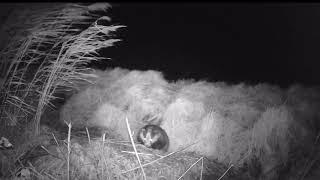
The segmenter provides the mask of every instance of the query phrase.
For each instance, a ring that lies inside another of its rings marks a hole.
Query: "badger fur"
[[[169,139],[165,131],[160,127],[156,125],[152,125],[150,124],[145,126],[140,129],[137,135],[137,141],[142,144],[149,148],[161,150],[166,152],[168,150],[169,144]]]

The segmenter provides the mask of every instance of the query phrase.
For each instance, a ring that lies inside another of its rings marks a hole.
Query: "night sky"
[[[114,59],[107,62],[107,66],[112,67],[119,66],[125,68],[143,70],[151,69],[162,71],[167,79],[171,80],[192,78],[196,80],[223,81],[234,83],[244,82],[249,83],[256,83],[265,82],[285,87],[294,83],[299,83],[307,85],[319,85],[320,74],[318,65],[320,60],[320,4],[243,4],[193,3],[123,3],[121,4],[114,4],[108,15],[112,18],[112,23],[126,25],[125,29],[120,30],[116,35],[124,40],[115,46],[104,51],[103,55]]]

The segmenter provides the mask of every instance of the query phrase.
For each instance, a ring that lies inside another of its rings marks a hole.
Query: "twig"
[[[107,166],[107,162],[103,152],[104,152],[104,148],[105,138],[106,133],[103,133],[102,140],[102,146],[101,144],[102,149],[101,154],[103,158],[105,166],[106,168]],[[102,167],[102,179],[104,176],[104,170]]]
[[[58,179],[54,177],[50,174],[46,172],[43,173],[52,179],[56,180]]]
[[[146,176],[142,165],[137,151],[135,145],[134,141],[133,140],[131,131],[130,126],[128,120],[127,116],[125,120],[126,120],[127,129],[130,137],[131,142],[135,152],[137,158],[139,163],[139,165],[141,169],[143,174],[144,180],[146,180]]]
[[[204,162],[204,158],[202,156],[201,166],[200,179],[201,180],[202,180],[203,176],[203,168]]]
[[[216,180],[221,180],[226,174],[234,165],[232,163],[231,165],[220,177]]]
[[[302,180],[303,180],[314,164],[319,158],[319,155],[315,157],[313,156],[308,158],[309,160],[308,159],[305,165],[304,164],[303,173],[301,179]],[[320,136],[320,132],[319,132],[315,140],[314,145],[312,149],[311,154],[317,154],[319,153],[315,153],[316,145],[318,141]],[[308,165],[308,163],[311,160],[311,161]],[[312,160],[310,159],[312,158]]]
[[[179,180],[184,176],[185,176],[186,173],[194,166],[201,160],[203,160],[203,157],[200,158],[187,169],[178,179]]]
[[[45,150],[48,154],[56,158],[61,159],[60,157],[52,153],[46,148],[42,145],[41,144],[41,148]]]
[[[62,151],[58,142],[54,134],[52,132],[53,139],[54,137],[55,142],[57,145],[58,149],[61,155],[62,154],[64,158],[65,161],[67,159],[64,153],[63,154]]]
[[[87,127],[85,127],[88,138],[89,144],[91,144],[90,135]]]
[[[193,145],[197,143],[196,141],[195,143],[193,143],[177,151],[173,152],[170,153],[164,156],[162,156],[159,158],[155,160],[142,165],[142,167],[149,166],[147,165],[153,164],[153,163],[165,158],[170,156],[179,152],[181,152]],[[124,171],[120,174],[124,174],[135,170],[140,168],[140,166],[138,167],[136,167],[129,170]]]
[[[68,171],[67,175],[68,173],[67,178],[67,180],[70,180],[70,154],[71,150],[70,146],[71,142],[70,144],[71,132],[71,126],[72,128],[71,121],[68,125],[67,123],[68,127],[68,147],[67,162],[67,173]]]
[[[120,152],[132,154],[137,154],[135,152],[129,151],[122,151]],[[139,153],[138,153],[140,155],[153,156],[155,155],[153,154]],[[158,154],[157,156],[159,156]]]
[[[38,177],[43,177],[43,175],[37,171],[35,167],[29,162],[28,161],[28,165],[31,167],[27,169],[29,169],[33,171],[33,172],[37,174]]]

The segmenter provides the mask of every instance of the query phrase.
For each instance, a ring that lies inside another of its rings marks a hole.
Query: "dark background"
[[[118,31],[116,35],[123,40],[115,46],[101,51],[101,55],[112,59],[99,64],[94,64],[97,68],[114,67],[119,66],[125,68],[143,70],[153,69],[163,72],[166,78],[170,80],[183,79],[188,79],[216,81],[223,81],[231,83],[247,82],[252,84],[263,82],[279,85],[283,87],[296,83],[307,85],[320,85],[319,63],[320,59],[320,3],[314,3],[193,3],[153,3],[111,3],[113,7],[106,14],[112,18],[112,24],[119,25],[119,24],[128,26]],[[5,5],[0,3],[0,22],[4,21],[9,11]]]
[[[294,83],[299,83],[307,85],[315,85],[319,84],[320,36],[320,4],[304,4],[284,3],[266,4],[242,3],[238,4],[206,3],[121,3],[115,4],[108,14],[112,19],[112,23],[126,25],[127,27],[121,30],[116,35],[124,40],[116,46],[103,51],[104,56],[112,58],[112,60],[107,62],[107,66],[112,67],[119,66],[124,68],[144,70],[150,69],[162,71],[167,79],[171,80],[192,78],[197,80],[222,81],[233,83],[245,82],[250,83],[266,82],[284,87]]]

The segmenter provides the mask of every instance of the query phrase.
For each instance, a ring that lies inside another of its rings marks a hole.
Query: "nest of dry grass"
[[[43,125],[41,129],[41,134],[32,140],[21,144],[9,155],[2,157],[11,157],[7,164],[2,164],[3,173],[1,177],[5,178],[46,179],[164,179],[196,179],[209,177],[210,173],[210,178],[239,179],[246,179],[244,175],[220,164],[190,152],[179,151],[170,153],[165,153],[148,149],[141,145],[130,142],[124,142],[112,136],[112,132],[104,131],[96,129],[76,130],[73,131],[66,126],[66,132],[57,131],[47,126]],[[98,136],[97,131],[103,132],[103,136]],[[8,167],[6,172],[3,167]],[[96,133],[90,135],[91,131]],[[137,159],[137,154],[139,157],[139,162]]]

